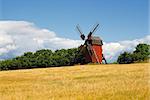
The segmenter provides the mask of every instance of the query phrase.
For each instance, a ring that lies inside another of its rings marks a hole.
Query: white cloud
[[[15,46],[11,37],[12,36],[7,35],[6,32],[1,30],[0,33],[0,55],[2,55],[4,53],[8,53],[10,49],[11,50],[15,49]]]
[[[0,59],[9,58],[23,54],[25,52],[31,51],[33,52],[39,49],[50,49],[54,50],[63,48],[67,48],[78,47],[84,41],[79,40],[75,40],[64,38],[58,37],[55,32],[50,31],[47,29],[42,29],[35,26],[34,23],[32,23],[25,21],[0,21]],[[127,51],[132,52],[135,48],[137,44],[141,43],[145,43],[150,44],[150,35],[140,39],[130,40],[115,42],[108,43],[104,43],[103,48],[103,52],[108,62],[112,62],[116,60],[119,54],[123,52],[123,51]]]
[[[15,56],[23,54],[24,52],[31,51],[36,51],[37,49],[41,49],[45,48],[54,50],[57,49],[66,48],[70,48],[79,46],[82,42],[79,40],[73,40],[65,38],[61,38],[57,36],[56,37],[56,33],[48,30],[49,29],[41,29],[37,27],[32,23],[24,21],[0,21],[0,54],[0,58],[5,55],[9,54],[9,52],[13,51],[14,55]]]

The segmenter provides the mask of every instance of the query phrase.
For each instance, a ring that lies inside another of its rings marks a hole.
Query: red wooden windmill
[[[102,47],[103,43],[101,39],[99,38],[101,37],[92,36],[92,35],[96,30],[98,28],[99,24],[98,24],[92,29],[94,30],[90,31],[87,37],[87,39],[85,39],[85,35],[82,33],[80,28],[79,25],[76,27],[80,34],[81,39],[84,40],[85,40],[85,42],[83,46],[82,44],[79,48],[79,54],[82,56],[79,56],[83,58],[81,59],[80,59],[82,64],[89,63],[97,63],[101,64],[103,59],[105,62],[106,63],[107,63],[105,58],[104,57],[102,53]]]

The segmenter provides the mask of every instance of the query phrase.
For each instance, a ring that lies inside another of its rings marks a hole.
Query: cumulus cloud
[[[32,23],[25,21],[0,21],[0,59],[7,58],[11,51],[12,54],[13,52],[13,56],[15,56],[23,54],[25,52],[31,51],[33,52],[39,49],[50,49],[54,50],[64,48],[70,48],[77,47],[83,42],[79,40],[75,40],[64,38],[58,37],[55,32],[51,31],[50,31],[47,29],[42,29],[35,26],[34,23]]]
[[[79,40],[75,40],[71,39],[58,37],[56,33],[47,29],[42,29],[38,27],[33,23],[25,21],[0,21],[0,59],[4,59],[11,58],[16,56],[21,55],[25,52],[31,51],[33,52],[40,49],[49,49],[54,50],[64,48],[70,48],[77,47],[83,43],[83,41]],[[103,48],[103,52],[105,56],[105,58],[109,61],[107,62],[112,62],[116,60],[119,54],[123,52],[124,51],[133,52],[137,44],[141,43],[145,43],[150,44],[150,35],[140,39],[130,40],[115,42],[108,43],[104,43]]]
[[[6,31],[0,31],[0,55],[4,53],[8,53],[10,49],[11,50],[15,49],[15,44],[14,44],[12,39],[11,36],[8,35],[4,32]]]

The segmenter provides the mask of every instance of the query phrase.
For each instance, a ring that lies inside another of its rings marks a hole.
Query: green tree
[[[120,55],[117,60],[118,63],[121,64],[128,64],[133,63],[132,54],[127,52],[125,52],[121,54]]]
[[[6,61],[1,61],[0,66],[0,70],[10,70],[11,69],[11,65],[12,61],[10,60],[4,60]]]
[[[135,51],[133,53],[133,59],[135,62],[139,62],[147,60],[150,58],[149,56],[150,54],[150,45],[146,44],[138,44]]]
[[[38,67],[50,67],[52,65],[52,61],[51,57],[53,56],[53,52],[51,50],[45,49],[41,49],[43,50],[39,50],[34,53],[35,60],[35,64],[34,65]]]

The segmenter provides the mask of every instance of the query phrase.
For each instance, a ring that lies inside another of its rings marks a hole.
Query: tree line
[[[148,62],[148,61],[150,58],[150,45],[146,44],[138,44],[135,49],[136,50],[132,52],[134,53],[124,52],[121,54],[120,55],[117,60],[118,63],[121,64],[127,64],[139,62],[145,62],[143,61],[147,62]]]
[[[74,61],[74,59],[78,51],[78,49],[77,48],[74,48],[70,49],[65,49],[57,50],[53,52],[52,50],[46,49],[39,50],[34,53],[32,52],[27,52],[22,55],[23,56],[18,56],[12,59],[4,60],[5,61],[0,61],[0,70],[7,70],[24,69],[37,68],[48,67],[52,67],[67,66],[72,65]]]

